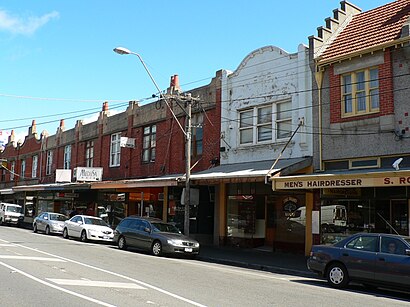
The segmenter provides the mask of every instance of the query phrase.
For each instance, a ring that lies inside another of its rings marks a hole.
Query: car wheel
[[[46,226],[45,233],[46,235],[50,235],[50,230],[49,226]]]
[[[87,240],[87,235],[85,230],[83,230],[81,234],[81,237],[80,238],[82,242],[87,242],[88,238]]]
[[[158,256],[160,256],[162,252],[162,246],[161,242],[157,241],[155,241],[152,245],[151,251],[153,255]]]
[[[64,228],[63,233],[63,238],[68,239],[69,239],[68,231],[67,228]]]
[[[340,263],[335,263],[331,264],[327,271],[326,277],[328,282],[332,287],[337,288],[343,288],[347,286],[349,282],[348,272],[347,271],[344,265]]]
[[[38,229],[37,230],[37,226],[35,223],[33,226],[33,232],[36,233],[37,233]]]
[[[126,244],[126,240],[125,237],[121,236],[118,241],[118,245],[119,249],[124,250],[126,250],[127,246]]]

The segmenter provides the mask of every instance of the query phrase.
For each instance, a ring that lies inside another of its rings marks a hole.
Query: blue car
[[[405,290],[410,292],[410,237],[386,234],[366,233],[359,233],[346,238],[332,245],[313,245],[307,264],[310,270],[319,274],[320,276],[325,277],[330,285],[335,288],[344,288],[352,281],[358,282],[368,287],[379,287]]]

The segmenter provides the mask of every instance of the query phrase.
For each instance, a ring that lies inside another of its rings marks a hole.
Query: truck
[[[8,203],[1,202],[0,205],[0,225],[7,224],[19,225],[24,220],[24,216],[22,212],[22,207],[21,205]]]
[[[330,232],[339,232],[345,230],[347,225],[347,213],[345,205],[328,205],[321,207],[321,222],[320,222],[323,233]],[[306,225],[306,207],[304,206],[298,208],[289,219],[290,220],[297,222],[303,225]]]

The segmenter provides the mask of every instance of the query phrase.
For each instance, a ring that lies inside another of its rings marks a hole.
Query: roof
[[[401,37],[401,30],[410,15],[410,0],[398,0],[371,10],[354,15],[351,21],[343,30],[323,53],[321,57],[321,61],[332,58],[355,53],[377,46],[383,46],[389,43],[393,42]]]

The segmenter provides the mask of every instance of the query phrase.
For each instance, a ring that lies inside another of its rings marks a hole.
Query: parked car
[[[122,220],[116,228],[114,239],[120,249],[125,249],[128,247],[134,247],[141,250],[150,251],[153,255],[158,256],[162,254],[183,254],[195,256],[199,254],[200,246],[198,242],[182,234],[173,224],[164,222],[160,219],[131,216]]]
[[[67,239],[71,237],[80,238],[84,242],[91,240],[111,242],[113,241],[114,235],[113,231],[105,221],[98,217],[93,216],[81,215],[75,215],[70,219],[65,221],[63,231],[63,237]]]
[[[62,214],[50,212],[43,212],[33,220],[33,231],[35,232],[42,231],[46,233],[48,235],[52,233],[62,234],[63,233],[64,223],[68,218],[68,217]]]
[[[325,277],[330,285],[335,288],[342,288],[347,286],[350,281],[355,281],[363,284],[369,287],[380,287],[398,289],[410,290],[410,237],[386,234],[364,233],[360,233],[348,237],[332,245],[313,245],[307,264],[309,269]]]
[[[22,206],[16,204],[6,203],[1,202],[0,205],[0,225],[5,224],[10,224],[19,225],[24,220],[24,216],[22,212]]]

